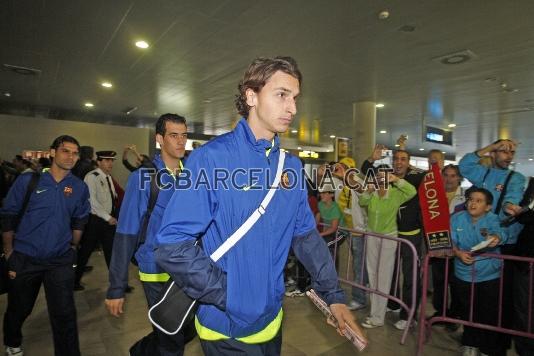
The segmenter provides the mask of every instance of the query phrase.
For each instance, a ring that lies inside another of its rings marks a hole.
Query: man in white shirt
[[[114,187],[111,175],[116,154],[114,151],[96,151],[98,168],[87,173],[84,180],[89,189],[90,197],[91,212],[88,223],[81,241],[81,245],[78,255],[78,260],[76,272],[75,290],[83,290],[84,286],[80,282],[85,267],[98,241],[101,243],[108,268],[111,260],[113,240],[117,223],[118,211],[118,205],[117,194]]]

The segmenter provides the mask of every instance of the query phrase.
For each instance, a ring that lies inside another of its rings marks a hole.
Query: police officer
[[[76,311],[73,297],[75,249],[78,244],[90,210],[88,186],[69,172],[77,161],[80,147],[77,140],[70,136],[65,135],[56,138],[51,146],[50,154],[53,159],[51,168],[42,172],[36,181],[33,173],[21,174],[14,183],[6,198],[4,206],[0,211],[2,222],[4,247],[11,283],[9,292],[7,309],[4,318],[4,340],[7,355],[23,356],[21,328],[26,318],[30,315],[41,285],[44,284],[48,309],[53,335],[55,355],[75,356],[80,355],[76,317]],[[32,193],[27,201],[27,193]],[[27,204],[24,210],[25,200]]]
[[[114,151],[96,151],[98,168],[87,173],[84,180],[89,189],[90,197],[91,212],[86,230],[83,236],[80,249],[78,255],[78,265],[76,271],[76,277],[75,290],[83,290],[84,286],[80,282],[85,267],[98,241],[101,243],[108,268],[111,260],[111,254],[118,214],[118,205],[117,194],[114,187],[111,174],[116,154]]]

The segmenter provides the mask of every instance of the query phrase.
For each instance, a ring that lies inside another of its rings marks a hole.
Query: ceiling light
[[[385,105],[383,103],[379,103],[374,106],[377,108],[383,108]]]
[[[302,147],[298,146],[297,148],[298,150],[302,150]]]
[[[426,149],[422,148],[419,148],[419,151],[424,151]]]
[[[442,151],[443,154],[446,154],[446,151]]]
[[[534,159],[532,158],[527,159],[530,161],[533,161]]]
[[[450,124],[448,124],[449,129],[450,128],[452,128],[456,127],[456,124],[452,123]]]
[[[4,96],[9,97],[11,96],[11,93],[7,92],[6,93],[5,91]]]
[[[400,145],[399,144],[395,144],[395,147],[400,147]]]
[[[336,138],[336,136],[335,135],[331,135],[328,137],[332,138]]]
[[[434,61],[442,64],[449,65],[455,65],[459,64],[464,63],[472,59],[476,59],[477,55],[468,49],[457,52],[444,55],[437,57],[431,59]]]
[[[383,134],[387,133],[387,131],[385,130],[381,130],[380,133]]]
[[[298,133],[298,130],[294,129],[290,131],[292,132],[290,133],[294,133],[294,134]]]
[[[103,82],[102,81],[101,86],[107,88],[111,88],[113,86],[112,83],[108,82]]]
[[[135,44],[138,48],[145,49],[149,47],[149,44],[145,41],[140,40],[142,41],[137,41]]]
[[[90,102],[87,102],[83,105],[86,107],[90,108],[94,107],[94,104]]]
[[[385,20],[389,18],[390,14],[388,10],[383,10],[379,12],[378,17],[379,20]]]

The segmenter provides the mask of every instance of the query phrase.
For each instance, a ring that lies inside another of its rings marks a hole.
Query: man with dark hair
[[[111,174],[116,154],[114,151],[99,151],[97,154],[97,162],[98,168],[91,171],[86,174],[84,180],[89,189],[90,196],[91,212],[86,229],[81,241],[81,247],[78,254],[78,261],[76,271],[76,280],[74,288],[77,292],[86,289],[81,283],[81,279],[88,261],[98,242],[100,242],[108,269],[110,263],[114,236],[117,223],[118,213],[118,197]]]
[[[196,317],[196,327],[205,355],[279,355],[281,348],[282,303],[284,292],[283,271],[290,247],[312,276],[312,287],[329,305],[341,331],[348,323],[355,331],[359,330],[350,311],[346,308],[344,294],[338,283],[336,271],[327,247],[317,231],[315,221],[309,207],[300,160],[288,154],[283,169],[299,173],[282,175],[281,183],[268,204],[264,201],[277,175],[279,162],[283,162],[278,134],[287,131],[296,113],[296,99],[299,94],[302,77],[294,60],[287,57],[257,58],[249,67],[240,83],[236,107],[243,116],[233,131],[214,139],[193,151],[188,160],[188,175],[194,189],[178,189],[173,195],[165,212],[157,239],[156,261],[189,296],[198,300],[200,304]],[[223,244],[228,245],[233,240],[228,238],[249,219],[256,220],[242,238],[215,262],[209,256]],[[224,170],[232,177],[232,172],[245,172],[221,184],[216,184]],[[201,238],[202,247],[194,242]],[[256,172],[252,178],[250,172]],[[263,200],[266,206],[260,205]]]
[[[525,186],[525,178],[521,173],[509,169],[515,155],[517,145],[512,139],[499,139],[493,143],[474,152],[466,154],[459,162],[460,173],[477,187],[489,190],[493,196],[493,211],[502,221],[510,215],[515,215],[521,211],[519,203],[522,199]],[[512,321],[513,287],[511,283],[513,279],[513,266],[512,261],[505,261],[503,275],[504,286],[503,291],[503,327],[511,327]],[[505,244],[501,246],[501,253],[505,255],[514,254],[516,242],[523,226],[516,220],[513,224],[503,227],[502,231]],[[492,166],[486,167],[480,163],[481,157],[491,157]],[[510,346],[511,337],[507,336],[507,346]]]
[[[465,199],[464,192],[461,186],[461,182],[463,178],[460,173],[458,165],[450,164],[442,168],[441,172],[449,208],[449,212],[451,216],[456,212],[461,210],[465,210]],[[452,278],[449,278],[447,287],[445,283],[446,258],[431,258],[433,291],[432,298],[432,303],[435,310],[434,316],[439,316],[443,315],[443,303],[445,293],[448,293],[449,285],[452,291]],[[450,305],[446,306],[445,311],[446,315],[452,317],[458,316],[457,301],[454,294],[451,292]],[[452,276],[454,272],[454,268],[453,259],[449,259],[448,275]],[[446,324],[448,330],[453,331],[458,328],[458,324]]]
[[[83,180],[88,172],[97,168],[97,164],[94,160],[94,148],[90,146],[80,146],[80,158],[72,170],[72,174]]]
[[[128,267],[134,254],[139,268],[139,273],[149,308],[155,304],[165,282],[169,279],[169,275],[156,264],[154,253],[155,241],[155,235],[161,224],[161,216],[174,189],[162,189],[166,186],[174,187],[176,176],[183,168],[182,160],[185,152],[185,146],[187,139],[187,131],[186,120],[181,116],[173,114],[165,114],[160,117],[156,124],[156,140],[161,148],[160,154],[156,154],[152,162],[153,168],[158,171],[158,176],[151,178],[146,165],[142,168],[135,170],[129,177],[115,236],[109,274],[109,286],[105,302],[109,311],[113,316],[118,317],[123,313],[124,297],[124,291],[128,282]],[[184,331],[173,336],[167,335],[155,328],[153,332],[135,344],[130,350],[131,356],[141,354],[167,356],[184,354],[184,344],[194,336],[194,327],[192,323],[184,327]],[[160,180],[156,198],[152,194],[152,180],[156,178]],[[145,243],[140,244],[139,239],[143,233],[146,237]],[[155,199],[154,206],[149,207],[151,199]]]
[[[76,317],[76,311],[73,297],[74,273],[73,265],[76,260],[76,249],[89,213],[89,193],[85,183],[69,172],[78,160],[79,144],[75,138],[68,136],[60,136],[52,144],[50,154],[53,159],[50,169],[42,172],[36,181],[33,173],[21,174],[10,189],[0,213],[2,221],[4,252],[6,256],[11,283],[8,296],[8,304],[4,319],[4,343],[6,347],[6,355],[22,356],[22,325],[31,312],[41,285],[44,284],[56,355],[74,356],[80,355]]]
[[[413,198],[401,205],[397,215],[398,237],[405,239],[413,244],[417,252],[418,258],[421,258],[423,243],[423,230],[418,193]],[[413,279],[413,256],[412,251],[407,244],[401,244],[400,253],[402,264],[403,283],[402,284],[402,300],[407,306],[412,306],[412,288],[415,283],[417,291],[415,304],[417,309],[420,299],[421,280],[418,272],[415,282]],[[404,179],[418,189],[426,173],[415,169],[410,166],[410,152],[403,150],[395,150],[393,153],[393,173],[400,178]],[[382,150],[387,149],[382,145],[376,145],[370,157],[362,163],[362,172],[365,173],[372,168],[374,162],[382,158]],[[408,311],[404,309],[400,309],[400,320],[394,325],[398,329],[403,330],[407,327]],[[399,307],[395,303],[390,302],[389,306],[392,310]]]

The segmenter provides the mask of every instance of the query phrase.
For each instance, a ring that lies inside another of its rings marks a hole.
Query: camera
[[[391,157],[392,155],[392,150],[389,150],[385,149],[383,150],[382,151],[381,155],[383,158],[387,157]]]

